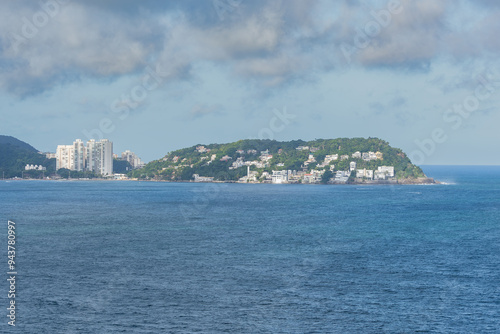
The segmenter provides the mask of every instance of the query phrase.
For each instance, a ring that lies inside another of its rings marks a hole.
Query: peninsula
[[[291,141],[259,140],[245,140],[224,144],[198,145],[170,152],[162,158],[151,162],[142,168],[130,172],[127,176],[140,180],[213,182],[266,183],[335,184],[423,184],[436,183],[432,178],[428,178],[418,166],[414,165],[401,149],[391,147],[386,141],[376,138],[338,138],[336,139],[318,139],[311,141],[295,140]]]

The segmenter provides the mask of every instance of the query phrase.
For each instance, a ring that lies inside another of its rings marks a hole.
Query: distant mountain
[[[9,136],[0,135],[0,177],[4,176],[7,178],[18,177],[25,175],[34,178],[36,178],[44,174],[40,171],[25,171],[25,167],[27,164],[34,165],[40,165],[47,168],[46,174],[53,173],[55,170],[55,159],[47,159],[44,154],[39,154],[37,150],[32,146],[16,138]]]
[[[311,141],[298,140],[283,142],[272,140],[245,140],[224,144],[197,145],[171,152],[161,159],[149,163],[144,168],[128,173],[133,178],[179,181],[199,180],[206,181],[225,181],[270,182],[272,171],[283,171],[286,182],[307,183],[357,183],[377,180],[402,183],[426,177],[421,169],[413,164],[401,149],[391,147],[386,141],[376,138],[339,138],[335,139],[319,139]],[[357,173],[357,170],[366,170],[367,174]]]
[[[3,144],[8,144],[27,150],[33,152],[37,152],[39,151],[32,146],[27,143],[20,140],[14,137],[10,136],[0,135],[0,145]]]

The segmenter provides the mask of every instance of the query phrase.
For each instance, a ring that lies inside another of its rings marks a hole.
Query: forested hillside
[[[261,174],[265,172],[270,173],[274,170],[301,170],[309,172],[316,170],[328,170],[328,172],[347,171],[351,162],[356,162],[358,168],[375,169],[379,166],[394,166],[397,178],[416,178],[425,176],[421,169],[413,164],[404,152],[400,149],[391,147],[388,142],[377,138],[338,138],[336,139],[319,139],[311,141],[296,140],[285,142],[270,140],[243,140],[226,144],[197,145],[171,152],[161,159],[151,162],[141,169],[133,171],[128,175],[135,178],[146,179],[175,180],[192,180],[194,174],[209,177],[213,177],[217,180],[237,180],[247,174],[247,168],[242,163],[252,162],[250,169]],[[377,152],[383,158],[375,160],[367,161],[360,157],[353,158],[354,152]],[[323,162],[327,155],[339,155],[338,160],[330,162],[327,167]],[[314,162],[307,162],[312,157]]]
[[[41,165],[47,168],[45,175],[55,172],[55,159],[47,159],[45,155],[39,153],[35,148],[28,144],[13,137],[7,136],[0,136],[0,177],[10,178],[15,177],[21,177],[24,171],[26,177],[37,178],[45,173],[41,171],[33,170],[29,171],[25,171],[26,164]]]

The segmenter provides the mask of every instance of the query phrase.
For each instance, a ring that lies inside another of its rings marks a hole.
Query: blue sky
[[[146,161],[158,159],[169,151],[197,144],[221,143],[250,138],[285,140],[348,137],[379,137],[404,150],[416,164],[500,164],[498,152],[500,116],[498,110],[500,99],[500,2],[484,0],[468,1],[398,0],[380,1],[262,0],[102,1],[43,0],[39,1],[3,1],[0,5],[0,133],[17,137],[44,151],[55,151],[57,144],[68,144],[77,138],[104,137],[114,141],[115,154],[130,148]]]

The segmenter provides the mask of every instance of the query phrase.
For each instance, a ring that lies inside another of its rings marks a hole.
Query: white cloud
[[[168,70],[173,81],[183,77],[196,62],[210,62],[227,67],[243,79],[261,80],[264,85],[278,86],[293,78],[308,77],[311,73],[335,69],[332,65],[341,63],[342,53],[338,51],[341,43],[352,43],[357,31],[373,18],[370,12],[384,9],[388,2],[345,1],[335,5],[320,1],[271,1],[241,2],[232,18],[222,21],[218,19],[214,8],[189,1],[177,6],[166,5],[148,9],[132,2],[127,2],[114,12],[112,6],[121,6],[117,1],[104,5],[73,2],[60,8],[59,12],[32,37],[26,40],[16,53],[12,48],[12,33],[22,34],[23,18],[30,20],[42,9],[38,4],[23,2],[3,2],[0,6],[2,14],[0,22],[0,86],[5,90],[23,96],[49,90],[61,83],[78,80],[83,77],[98,78],[112,78],[141,71],[148,65],[159,64]],[[455,30],[449,20],[460,11],[460,2],[423,0],[419,1],[401,0],[402,13],[392,15],[391,23],[372,38],[368,46],[358,49],[352,58],[355,64],[368,67],[409,68],[427,66],[440,56],[450,56],[458,60],[473,57],[493,59],[497,58],[500,48],[496,33],[500,16],[497,6],[484,0],[481,5],[492,9],[486,19],[479,22],[466,32]]]

